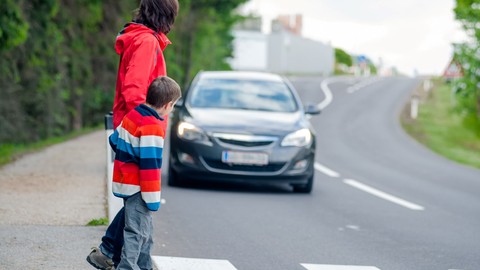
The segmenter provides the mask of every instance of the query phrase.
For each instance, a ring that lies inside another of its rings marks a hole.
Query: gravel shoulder
[[[92,269],[85,260],[91,247],[99,245],[101,237],[105,231],[106,226],[92,227],[85,226],[90,220],[106,217],[107,198],[106,193],[106,143],[104,130],[91,133],[22,157],[14,162],[0,168],[0,270],[7,269]]]
[[[91,220],[106,217],[106,144],[104,131],[97,131],[60,144],[55,145],[38,152],[27,155],[12,163],[0,168],[0,224],[21,225],[84,225]]]

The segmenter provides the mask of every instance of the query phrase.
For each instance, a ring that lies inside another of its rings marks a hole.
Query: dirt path
[[[84,225],[91,220],[106,217],[106,149],[105,134],[103,130],[94,132],[60,144],[49,147],[39,152],[27,155],[12,163],[0,168],[0,224],[21,225]]]

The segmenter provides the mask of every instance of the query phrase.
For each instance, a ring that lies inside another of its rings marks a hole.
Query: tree
[[[462,112],[468,122],[471,123],[473,118],[479,127],[480,125],[480,29],[478,26],[480,23],[480,0],[457,0],[454,11],[457,19],[462,23],[463,27],[470,38],[469,42],[454,45],[455,51],[454,57],[462,66],[464,77],[454,82],[454,87],[457,99],[457,109]]]
[[[94,126],[102,123],[104,114],[112,109],[118,61],[118,57],[113,50],[116,35],[124,23],[131,20],[134,9],[138,7],[139,0],[1,0],[0,6],[0,144],[31,142],[68,133],[86,126]],[[180,0],[180,12],[172,32],[168,35],[173,44],[166,51],[168,74],[185,86],[200,69],[230,69],[226,60],[232,53],[230,28],[241,18],[235,12],[235,8],[248,0]]]
[[[0,29],[0,51],[8,50],[21,44],[24,43],[27,37],[27,33],[29,26],[25,20],[18,5],[12,0],[3,0],[0,4],[0,25],[2,26]]]
[[[234,24],[243,18],[235,13],[235,9],[241,4],[248,0],[232,0],[228,1],[220,0],[183,0],[181,4],[180,12],[173,29],[169,37],[172,40],[173,48],[168,48],[165,52],[169,76],[177,80],[182,86],[186,87],[195,74],[201,70],[221,70],[230,69],[226,59],[232,55],[232,42],[233,38],[230,32]]]
[[[98,125],[103,119],[103,115],[111,109],[118,57],[114,54],[113,45],[115,34],[125,20],[126,15],[137,5],[127,0],[24,0],[17,1],[7,0],[0,3],[0,41],[0,85],[0,120],[2,128],[0,130],[0,143],[9,143],[30,142],[64,134],[86,126]]]
[[[339,48],[335,48],[335,59],[337,64],[343,64],[349,67],[352,66],[353,63],[351,55],[350,55],[343,50]]]
[[[11,134],[16,134],[16,138],[24,138],[24,134],[20,131],[25,128],[24,124],[25,120],[19,100],[16,98],[20,89],[18,85],[19,77],[14,59],[16,58],[15,54],[11,53],[12,49],[26,42],[29,25],[22,13],[20,8],[15,0],[5,0],[0,3],[0,94],[0,142],[7,140]]]

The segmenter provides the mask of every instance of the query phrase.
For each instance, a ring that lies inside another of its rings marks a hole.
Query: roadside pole
[[[120,198],[114,196],[112,192],[113,163],[115,155],[113,151],[110,146],[108,139],[111,134],[113,134],[114,129],[113,128],[113,115],[111,111],[110,113],[105,115],[106,144],[107,162],[106,161],[107,167],[107,176],[106,181],[107,189],[107,193],[108,203],[107,201],[109,225],[113,221],[114,217],[123,206],[123,200]]]
[[[414,94],[411,99],[411,105],[410,116],[412,119],[416,119],[418,115],[419,97],[417,94]]]
[[[423,88],[426,93],[428,93],[432,88],[432,83],[431,79],[427,78],[423,83]]]

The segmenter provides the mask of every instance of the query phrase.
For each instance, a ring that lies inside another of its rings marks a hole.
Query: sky
[[[261,16],[263,20],[263,31],[268,33],[270,28],[270,21],[279,15],[290,15],[301,14],[303,18],[303,28],[302,35],[307,38],[331,44],[334,48],[340,48],[351,54],[358,55],[367,55],[376,65],[381,64],[385,67],[395,67],[401,72],[408,75],[420,74],[433,75],[441,75],[449,63],[453,52],[452,43],[465,41],[466,37],[459,23],[455,20],[454,15],[455,0],[250,0],[242,9],[244,13],[250,13]]]

